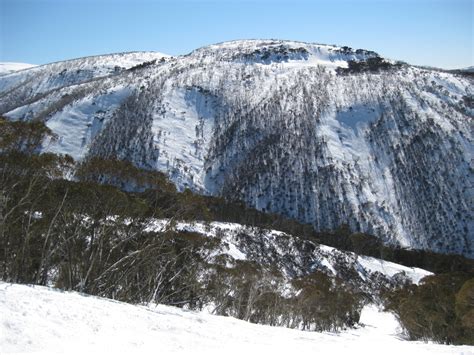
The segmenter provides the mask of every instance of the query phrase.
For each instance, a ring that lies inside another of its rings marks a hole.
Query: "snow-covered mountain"
[[[39,354],[79,354],[90,353],[139,354],[184,354],[261,353],[286,354],[295,352],[344,354],[350,352],[356,354],[379,354],[382,347],[385,354],[470,354],[473,348],[468,346],[451,346],[422,342],[410,342],[402,339],[396,319],[392,314],[378,311],[374,306],[367,306],[362,310],[361,327],[344,331],[338,334],[331,333],[304,332],[299,330],[253,324],[240,320],[184,310],[178,308],[160,305],[137,306],[97,297],[89,296],[73,292],[62,292],[44,287],[0,283],[0,313],[4,316],[0,325],[0,350],[2,354],[32,353]]]
[[[347,223],[352,229],[375,234],[387,242],[444,252],[457,252],[474,257],[473,175],[472,152],[473,82],[468,76],[415,67],[381,58],[374,52],[334,46],[275,40],[247,40],[222,43],[198,49],[185,56],[171,57],[149,51],[92,57],[45,65],[0,77],[0,113],[12,119],[41,119],[57,134],[57,139],[44,143],[44,150],[69,154],[78,160],[90,156],[115,157],[131,160],[137,166],[165,171],[181,190],[187,187],[199,192],[241,200],[261,210],[280,213],[314,225],[319,230],[332,229]]]
[[[0,62],[0,75],[3,75],[8,74],[13,72],[31,68],[37,66],[33,64],[24,63],[10,62]]]

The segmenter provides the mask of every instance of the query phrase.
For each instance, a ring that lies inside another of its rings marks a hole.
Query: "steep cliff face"
[[[203,193],[240,199],[262,210],[276,212],[313,224],[319,230],[330,229],[346,223],[353,229],[373,233],[388,242],[443,252],[457,252],[474,257],[472,130],[474,85],[469,77],[415,67],[383,59],[373,52],[340,47],[284,41],[255,41],[228,42],[199,49],[185,56],[169,57],[154,53],[135,53],[87,58],[43,66],[0,77],[0,112],[12,119],[42,119],[58,136],[57,140],[44,143],[44,150],[71,154],[76,160],[92,155],[129,159],[138,166],[166,171],[181,190],[187,187]]]

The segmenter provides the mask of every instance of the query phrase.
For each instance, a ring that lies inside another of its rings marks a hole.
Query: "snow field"
[[[399,333],[398,324],[393,315],[379,311],[373,306],[364,307],[361,320],[364,326],[339,333],[318,333],[252,324],[236,319],[183,310],[163,305],[137,306],[72,292],[63,292],[45,287],[0,283],[0,354],[32,353],[37,354],[238,354],[246,353],[251,354],[381,354],[474,354],[474,348],[466,346],[449,346],[403,340]]]

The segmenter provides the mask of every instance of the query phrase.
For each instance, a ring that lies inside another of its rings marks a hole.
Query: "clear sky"
[[[473,0],[305,0],[219,0],[156,1],[148,0],[0,0],[0,61],[12,61],[39,64],[83,56],[124,51],[152,50],[174,55],[185,54],[198,47],[227,40],[251,38],[274,38],[343,45],[373,50],[386,57],[402,60],[415,64],[452,68],[474,66],[473,23]]]

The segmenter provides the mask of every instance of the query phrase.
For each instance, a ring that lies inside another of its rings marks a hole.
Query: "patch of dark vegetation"
[[[456,70],[449,70],[446,72],[464,77],[472,79],[474,78],[474,71],[472,70],[454,69]]]
[[[329,245],[342,250],[351,251],[357,254],[369,256],[393,262],[410,267],[418,267],[436,273],[461,272],[470,272],[474,271],[474,260],[460,255],[452,254],[442,254],[424,250],[408,249],[382,243],[377,237],[364,233],[354,233],[345,225],[334,231],[314,234],[316,241],[323,244]]]
[[[148,67],[156,64],[157,62],[156,58],[155,60],[147,61],[134,66],[128,69],[128,71],[134,71]]]
[[[400,69],[404,64],[400,62],[392,63],[378,56],[370,57],[365,60],[355,61],[357,60],[349,60],[347,68],[338,67],[336,70],[337,74],[342,75],[354,74],[361,73],[377,73],[385,71],[391,71]]]
[[[360,55],[364,55],[370,57],[379,57],[379,56],[376,52],[368,50],[362,49],[358,49],[354,50],[353,48],[347,46],[343,46],[334,50],[333,51],[333,52],[340,53],[346,55],[354,55],[352,54]]]
[[[293,48],[283,45],[278,46],[261,48],[249,53],[244,54],[239,57],[245,61],[255,61],[267,64],[274,62],[286,62],[290,60],[303,60],[309,58],[309,53],[306,48],[302,47],[298,48]]]
[[[426,341],[431,340],[447,344],[463,344],[474,345],[474,272],[466,273],[456,272],[425,277],[420,285],[408,285],[386,295],[386,307],[396,314],[409,339]]]

